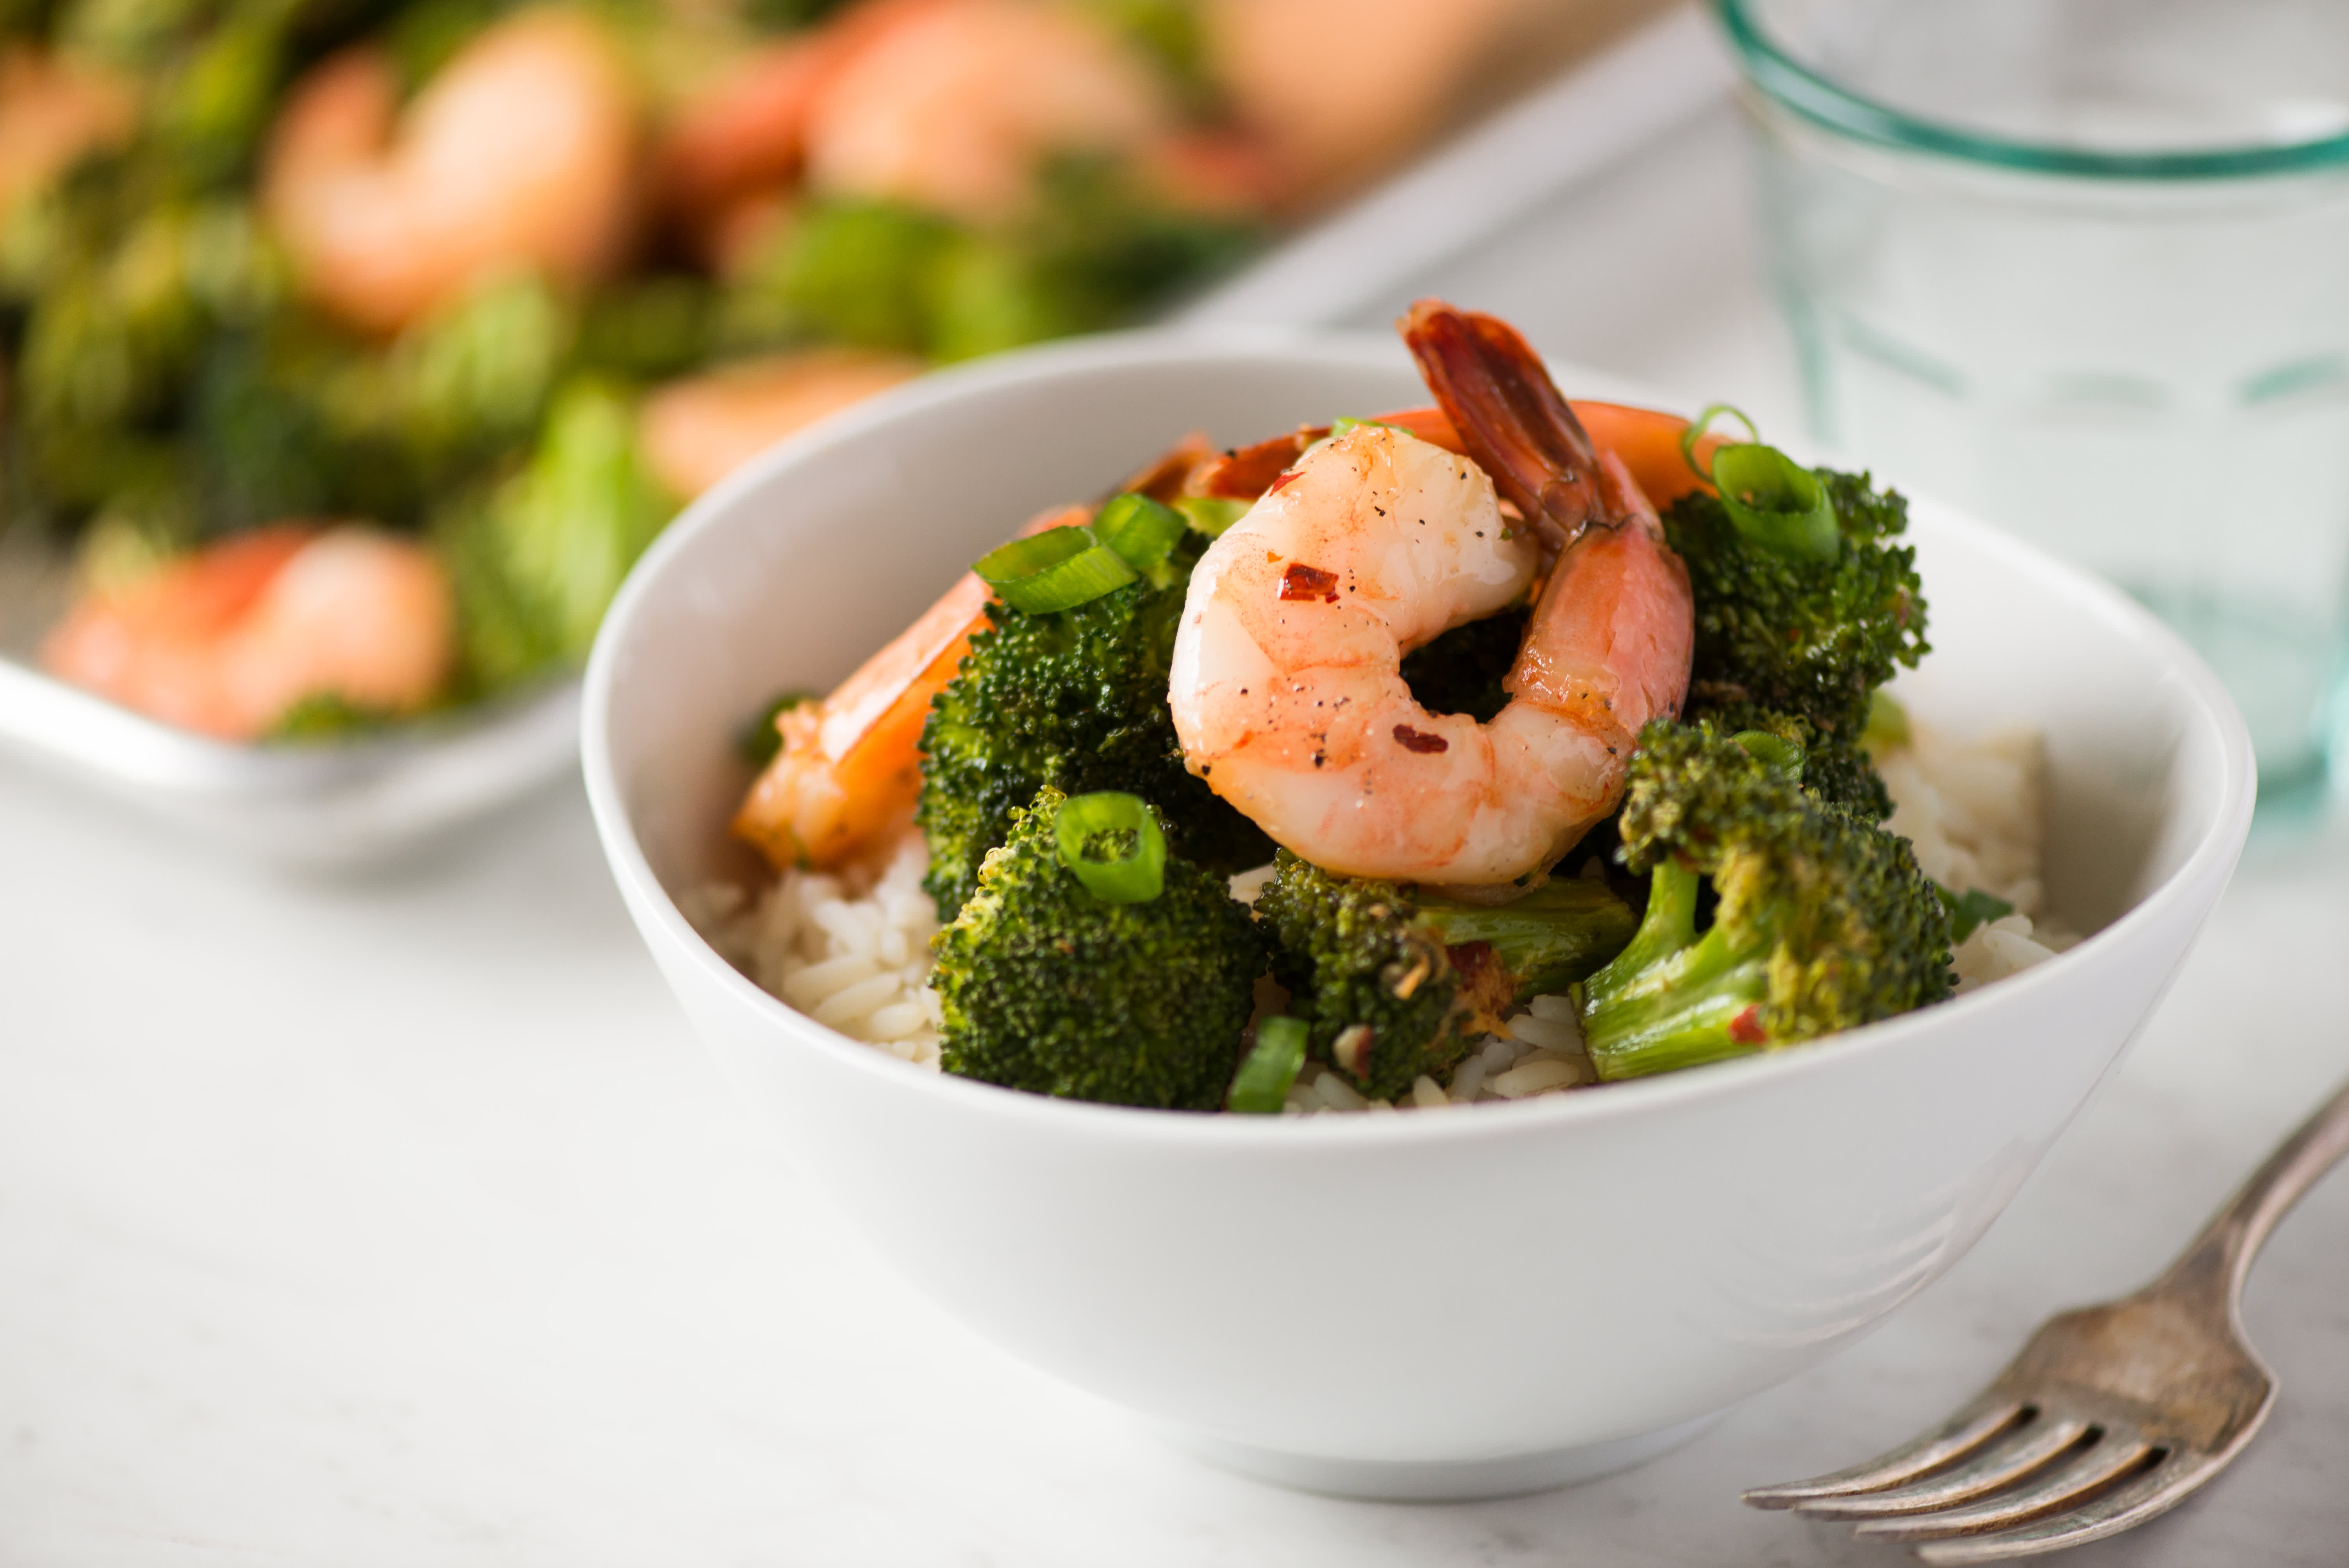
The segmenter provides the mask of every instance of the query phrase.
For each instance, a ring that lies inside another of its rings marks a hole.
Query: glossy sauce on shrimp
[[[1693,617],[1685,569],[1667,547],[1655,512],[1619,459],[1598,452],[1524,342],[1498,322],[1423,303],[1404,333],[1473,462],[1402,430],[1362,425],[1312,449],[1210,548],[1194,573],[1174,654],[1169,701],[1189,769],[1290,851],[1343,874],[1456,885],[1503,884],[1545,870],[1616,806],[1639,727],[1679,709],[1688,680]],[[1491,723],[1425,710],[1402,678],[1402,655],[1453,627],[1522,601],[1554,551],[1501,711]]]

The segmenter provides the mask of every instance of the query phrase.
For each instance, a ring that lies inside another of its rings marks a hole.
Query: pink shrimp
[[[298,84],[272,134],[262,179],[262,205],[307,291],[331,312],[365,329],[392,333],[500,272],[534,267],[568,284],[590,282],[616,264],[630,236],[636,112],[626,76],[600,28],[577,12],[532,9],[494,26],[468,45],[401,113],[390,62],[374,49],[356,48],[325,61]]]
[[[167,723],[227,739],[250,740],[266,734],[305,697],[332,695],[360,709],[398,715],[420,708],[440,691],[454,660],[454,609],[450,584],[440,562],[419,544],[348,524],[328,529],[281,524],[212,546],[129,586],[80,603],[44,642],[40,660],[59,676]]]
[[[1423,301],[1403,322],[1404,335],[1471,461],[1406,431],[1368,423],[1312,449],[1210,547],[1193,574],[1174,656],[1169,701],[1188,768],[1281,843],[1314,863],[1348,874],[1456,885],[1497,885],[1545,870],[1616,806],[1637,732],[1649,718],[1674,714],[1684,697],[1694,628],[1686,570],[1667,547],[1656,513],[1619,459],[1598,451],[1528,346],[1504,323]],[[1422,708],[1400,674],[1401,656],[1452,627],[1522,601],[1548,565],[1500,714],[1490,723]]]
[[[1293,201],[1314,203],[1359,182],[1420,144],[1439,126],[1479,63],[1490,56],[1509,23],[1529,8],[1526,0],[1205,0],[1202,12],[1211,67],[1242,120],[1264,136]]]
[[[803,170],[812,112],[825,90],[861,50],[914,17],[938,7],[945,0],[864,0],[823,27],[761,44],[741,56],[681,108],[662,130],[653,158],[655,195],[669,216],[680,222],[700,252],[721,261],[740,242],[734,232],[755,227],[754,218],[775,208]]]
[[[929,0],[905,6],[868,35],[831,76],[811,105],[804,129],[807,179],[815,189],[900,200],[979,222],[996,221],[1019,211],[1030,200],[1035,166],[1046,154],[1066,150],[1133,152],[1173,132],[1176,119],[1170,95],[1144,62],[1108,29],[1076,9],[1036,0]]]
[[[813,422],[918,374],[922,366],[906,356],[851,348],[825,348],[736,364],[668,383],[647,396],[639,418],[639,447],[657,478],[679,499],[692,499],[766,448]]]

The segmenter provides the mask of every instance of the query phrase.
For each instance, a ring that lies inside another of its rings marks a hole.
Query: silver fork
[[[1990,1386],[1941,1428],[1868,1462],[1815,1480],[1746,1491],[1747,1504],[1856,1522],[1857,1535],[1915,1544],[1916,1556],[1931,1564],[1978,1563],[2067,1548],[2126,1532],[2169,1509],[2217,1474],[2248,1444],[2275,1403],[2274,1379],[2243,1337],[2238,1307],[2250,1264],[2278,1221],[2349,1148],[2349,1086],[2345,1086],[2280,1146],[2163,1274],[2132,1296],[2053,1317]]]

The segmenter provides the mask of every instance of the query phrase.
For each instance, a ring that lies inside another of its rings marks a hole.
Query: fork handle
[[[2349,1083],[2345,1085],[2296,1130],[2238,1190],[2154,1287],[2219,1286],[2230,1309],[2239,1300],[2251,1263],[2272,1231],[2295,1202],[2349,1150]]]

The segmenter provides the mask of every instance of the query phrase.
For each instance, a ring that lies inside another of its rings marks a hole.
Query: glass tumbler
[[[2105,573],[2171,621],[2220,672],[2247,717],[2258,754],[2262,800],[2292,796],[2323,781],[2326,698],[2341,662],[2349,592],[2349,4],[2334,0],[1714,0],[1746,74],[1771,266],[1796,338],[1816,433],[1901,483],[1938,494]]]

